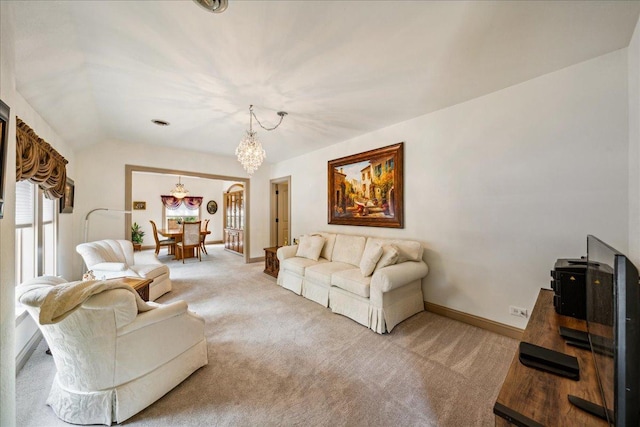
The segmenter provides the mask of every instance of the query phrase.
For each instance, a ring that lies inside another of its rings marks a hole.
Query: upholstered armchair
[[[47,401],[57,416],[66,422],[76,424],[102,424],[121,423],[153,403],[207,363],[207,348],[204,333],[204,319],[188,310],[184,300],[164,305],[142,302],[133,290],[125,288],[108,289],[90,296],[74,309],[53,320],[58,323],[46,324],[51,321],[47,315],[51,301],[61,299],[53,288],[70,288],[83,281],[65,286],[66,280],[56,277],[44,276],[27,281],[16,288],[16,296],[37,323],[51,350],[57,371]],[[148,310],[140,313],[141,304]]]
[[[160,262],[154,254],[142,252],[134,252],[132,243],[127,240],[103,240],[80,244],[76,247],[76,251],[81,255],[87,268],[93,271],[95,277],[99,279],[103,278],[132,277],[139,277],[153,280],[149,287],[149,299],[153,301],[172,289],[169,268]]]

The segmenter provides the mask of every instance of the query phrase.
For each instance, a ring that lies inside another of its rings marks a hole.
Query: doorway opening
[[[270,225],[270,241],[272,246],[283,246],[292,244],[291,235],[290,209],[291,203],[291,194],[290,190],[291,182],[291,176],[271,180],[271,194]]]
[[[243,240],[242,244],[246,250],[243,252],[245,263],[249,263],[250,245],[250,232],[249,228],[250,210],[249,202],[250,198],[250,182],[249,178],[243,177],[237,177],[209,174],[191,171],[158,168],[134,165],[125,165],[125,206],[130,208],[132,207],[133,179],[134,172],[142,172],[182,176],[188,176],[214,180],[241,182],[244,187],[244,193],[246,198],[244,203],[245,209],[245,231],[243,234]],[[129,236],[132,223],[131,219],[131,215],[125,215],[125,236]]]

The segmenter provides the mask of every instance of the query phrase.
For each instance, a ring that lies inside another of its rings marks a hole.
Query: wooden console
[[[560,326],[586,331],[586,321],[557,314],[553,306],[553,290],[541,289],[529,321],[521,340],[577,357],[580,369],[580,380],[576,381],[524,366],[520,362],[516,353],[494,406],[495,426],[519,425],[524,426],[600,426],[607,427],[607,422],[585,412],[571,404],[568,400],[569,393],[592,402],[600,401],[594,362],[590,351],[567,345],[558,332]]]

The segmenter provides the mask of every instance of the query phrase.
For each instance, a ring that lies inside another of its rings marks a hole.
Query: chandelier
[[[178,199],[182,199],[187,196],[189,192],[184,186],[181,182],[181,178],[179,175],[179,181],[175,186],[175,188],[170,191],[170,194],[174,197]]]
[[[194,0],[196,3],[208,11],[214,13],[222,13],[227,9],[228,5],[228,0]]]
[[[281,124],[283,119],[287,114],[287,112],[281,111],[276,114],[280,117],[280,121],[273,128],[267,128],[263,126],[253,112],[253,105],[250,105],[250,128],[245,136],[240,143],[235,152],[238,160],[250,176],[254,173],[263,162],[266,157],[266,153],[257,137],[257,133],[253,131],[252,126],[253,117],[255,118],[257,123],[264,129],[268,131],[274,130]]]

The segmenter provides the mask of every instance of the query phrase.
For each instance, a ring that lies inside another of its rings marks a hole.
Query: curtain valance
[[[195,210],[199,208],[202,203],[203,197],[199,196],[189,196],[179,199],[173,196],[167,195],[162,195],[161,197],[163,205],[168,209],[173,210],[178,209],[183,202],[188,210]]]
[[[66,181],[66,165],[68,161],[46,142],[41,138],[26,124],[19,118],[17,118],[16,137],[16,182],[27,180],[38,185],[44,192],[46,197],[50,199],[56,199],[63,197]]]

